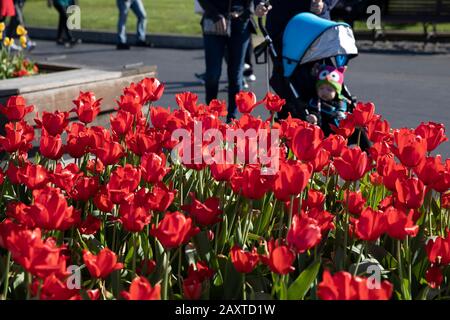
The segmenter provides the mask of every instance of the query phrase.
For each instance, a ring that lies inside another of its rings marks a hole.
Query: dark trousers
[[[7,33],[8,37],[12,37],[16,36],[16,30],[19,25],[25,26],[25,24],[23,12],[24,3],[25,1],[16,0],[14,3],[16,14],[15,16],[11,17],[8,27]]]
[[[243,21],[239,19],[234,19],[231,24],[231,37],[212,35],[204,35],[205,58],[206,64],[205,86],[206,92],[206,102],[208,103],[212,100],[217,98],[218,94],[219,85],[222,69],[222,63],[225,55],[227,55],[228,95],[228,119],[235,118],[237,114],[235,100],[235,96],[243,87],[243,73],[245,54],[249,43],[250,35],[250,31],[248,27],[248,21]]]
[[[57,39],[59,40],[63,40],[64,38],[64,34],[65,34],[68,40],[72,40],[73,36],[70,30],[68,29],[67,24],[68,17],[67,12],[67,7],[61,5],[56,3],[54,3],[54,7],[58,12],[59,16],[59,20],[57,34]]]

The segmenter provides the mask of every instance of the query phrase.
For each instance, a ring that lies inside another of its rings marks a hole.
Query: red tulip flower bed
[[[41,113],[35,120],[37,130],[23,118],[34,109],[20,96],[12,97],[0,111],[8,119],[4,136],[0,136],[0,149],[4,155],[0,171],[0,295],[4,299],[250,299],[450,299],[450,192],[450,161],[432,153],[435,148],[447,140],[443,124],[423,123],[414,129],[391,129],[389,123],[376,114],[374,104],[361,102],[335,130],[336,134],[325,138],[320,128],[297,119],[289,118],[278,123],[254,117],[250,114],[254,108],[266,107],[273,115],[285,102],[271,93],[258,102],[252,93],[241,93],[235,98],[243,117],[227,125],[220,118],[226,115],[225,103],[215,100],[208,105],[200,104],[193,93],[176,94],[178,110],[154,106],[165,90],[157,79],[145,79],[126,88],[117,103],[118,109],[110,118],[110,129],[92,124],[101,109],[101,99],[96,99],[93,93],[80,93],[73,110],[79,121],[69,123],[69,112]],[[373,145],[367,152],[347,144],[347,139],[357,128],[365,130]],[[216,139],[227,132],[254,133],[238,141]],[[28,156],[34,138],[40,139],[39,151],[31,160]],[[260,153],[263,140],[269,141],[266,152]],[[182,134],[193,134],[187,141]]]

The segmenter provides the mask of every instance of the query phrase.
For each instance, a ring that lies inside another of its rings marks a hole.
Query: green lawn
[[[200,17],[194,13],[194,9],[193,0],[143,0],[147,11],[148,19],[148,33],[198,34],[200,31],[200,27],[199,23]],[[79,0],[81,11],[81,27],[85,30],[107,30],[112,31],[116,30],[116,26],[118,13],[115,0]],[[56,28],[57,22],[57,15],[56,10],[47,7],[47,0],[27,0],[25,7],[25,18],[29,26],[39,26],[52,27]],[[422,32],[422,24],[414,24],[412,25],[388,25],[385,29],[392,30],[405,30],[409,31]],[[136,20],[133,14],[129,14],[128,31],[134,31]],[[438,31],[444,32],[450,32],[450,23],[438,25]],[[363,22],[356,22],[355,30],[363,30],[367,28]]]
[[[143,0],[147,12],[148,20],[148,33],[155,33],[196,34],[200,32],[200,27],[199,23],[200,17],[194,13],[194,7],[193,0]],[[107,30],[111,31],[116,30],[116,26],[118,17],[118,12],[115,0],[79,0],[79,4],[81,8],[81,28],[85,30]],[[29,26],[35,26],[56,27],[58,15],[55,9],[47,7],[47,0],[27,0],[24,11],[26,22]],[[136,20],[134,14],[130,13],[127,23],[129,31],[135,31]]]

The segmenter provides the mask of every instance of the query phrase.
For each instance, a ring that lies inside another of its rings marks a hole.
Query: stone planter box
[[[90,91],[94,92],[97,98],[103,98],[101,106],[102,112],[112,111],[116,106],[115,100],[120,96],[123,88],[127,86],[132,82],[137,82],[146,77],[156,77],[156,66],[141,66],[133,68],[114,71],[110,71],[82,68],[79,69],[57,65],[41,65],[40,67],[43,73],[35,76],[2,80],[0,82],[0,103],[5,104],[8,98],[13,95],[22,95],[26,100],[29,105],[35,105],[34,112],[28,115],[26,120],[32,120],[35,116],[37,112],[47,111],[51,112],[56,110],[65,111],[71,110],[74,106],[72,102],[78,95],[80,91]]]

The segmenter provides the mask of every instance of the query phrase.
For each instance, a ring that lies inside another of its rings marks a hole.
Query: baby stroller
[[[358,52],[352,30],[348,24],[326,20],[310,13],[300,13],[290,20],[283,34],[281,54],[277,51],[260,18],[259,26],[265,38],[264,42],[255,48],[256,62],[260,64],[269,63],[267,55],[270,55],[274,64],[274,70],[278,70],[269,81],[271,86],[276,93],[286,99],[287,103],[282,113],[278,115],[279,119],[285,118],[289,113],[294,117],[306,120],[307,115],[317,110],[311,110],[308,103],[315,95],[315,79],[311,71],[317,63],[331,65],[338,67],[347,66],[349,60],[357,56]],[[356,97],[352,95],[344,82],[342,89],[342,94],[347,113],[352,111],[356,103]],[[359,145],[365,150],[370,146],[367,137],[364,133]],[[350,144],[355,143],[357,139],[353,137],[348,140]]]

